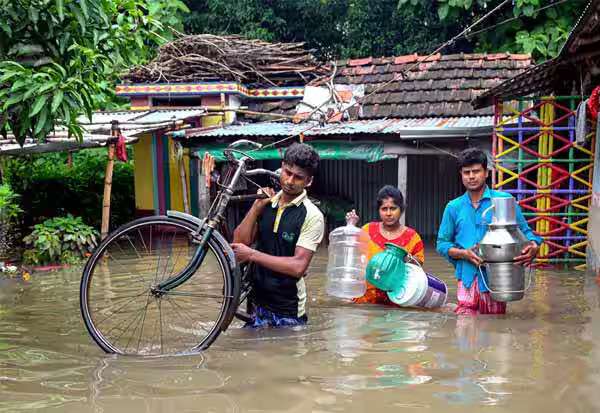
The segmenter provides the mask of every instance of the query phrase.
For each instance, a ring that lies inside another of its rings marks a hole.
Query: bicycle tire
[[[89,258],[84,268],[80,286],[80,308],[85,325],[92,339],[107,353],[139,355],[165,355],[195,352],[207,349],[231,321],[231,316],[237,305],[236,301],[239,296],[239,282],[226,257],[226,253],[213,235],[209,238],[207,256],[191,278],[180,286],[160,296],[155,296],[150,289],[158,283],[177,274],[175,267],[183,250],[189,256],[183,261],[186,266],[198,245],[192,241],[192,234],[198,229],[194,224],[183,220],[164,216],[154,216],[135,220],[122,226],[107,236]],[[207,322],[196,320],[201,309],[197,307],[196,299],[211,296],[210,292],[218,278],[202,272],[202,268],[210,270],[209,258],[213,260],[222,280],[222,286],[217,286],[222,292],[222,302],[216,306],[214,319]],[[151,253],[153,244],[163,246],[170,254],[163,265],[159,254],[156,266],[156,274],[152,280],[153,269],[148,277],[141,273],[149,268],[144,255],[147,251],[154,262],[154,257]],[[160,343],[148,340],[143,331],[147,316],[149,320],[160,333]],[[131,336],[125,346],[119,343],[125,334],[137,335],[138,324],[131,330],[132,324],[142,317],[137,346],[129,347]],[[200,275],[209,281],[207,293],[190,293],[186,291],[201,284]],[[194,317],[189,316],[185,322],[192,321],[189,328],[182,327],[184,316],[177,310],[190,309],[194,311]],[[165,338],[184,337],[184,342],[165,347]],[[162,309],[163,301],[177,316],[168,320]],[[128,256],[120,244],[124,241],[132,245],[134,254]],[[110,304],[105,308],[95,308],[93,302],[97,297],[101,303],[105,301]],[[110,331],[101,324],[114,319],[115,325]],[[132,240],[133,232],[139,233],[140,251],[136,247],[136,239]],[[141,298],[143,308],[128,313]],[[160,241],[152,240],[153,226],[157,227],[156,234],[160,234]],[[112,314],[116,302],[123,313]],[[176,259],[171,257],[175,248],[180,248]],[[112,271],[108,266],[113,262],[120,262]],[[163,324],[168,329],[169,337],[163,335]],[[113,329],[121,334],[116,338],[110,334]],[[172,239],[165,239],[164,233],[173,234]],[[165,274],[159,275],[161,264],[165,269]],[[168,271],[169,261],[173,261],[173,268]],[[121,290],[132,295],[119,295]],[[123,314],[130,318],[120,321]],[[143,236],[149,230],[149,240]],[[125,276],[131,278],[131,282],[124,280]],[[101,315],[103,320],[97,319],[96,315]],[[198,330],[207,332],[198,334]]]

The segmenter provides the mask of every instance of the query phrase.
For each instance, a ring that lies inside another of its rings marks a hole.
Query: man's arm
[[[257,230],[257,221],[264,209],[271,201],[268,199],[259,199],[254,202],[251,208],[242,221],[236,228],[233,235],[233,243],[240,243],[249,246],[255,241]],[[271,197],[274,195],[274,191],[269,188],[263,188],[262,191],[266,193]]]
[[[438,233],[436,248],[439,254],[446,258],[451,264],[455,265],[457,260],[466,260],[477,266],[481,264],[484,261],[471,249],[464,249],[458,248],[455,244],[455,237],[456,225],[450,205],[447,205],[445,209]]]
[[[303,225],[295,248],[294,255],[290,257],[283,257],[273,256],[253,249],[242,243],[235,243],[231,244],[237,259],[241,262],[250,261],[278,273],[284,274],[294,278],[300,278],[305,275],[312,258],[320,243],[323,237],[324,229],[324,219],[321,213],[314,214],[307,218]]]
[[[517,222],[521,231],[530,242],[523,248],[520,255],[514,258],[514,261],[520,264],[528,264],[532,262],[535,258],[542,242],[542,238],[535,234],[529,225],[525,218],[519,205],[517,203],[516,208],[516,214]]]
[[[455,228],[454,219],[453,219],[450,205],[447,205],[444,211],[438,232],[436,247],[437,252],[445,258],[451,263],[454,264],[453,259],[450,254],[451,249],[455,250],[454,237]]]
[[[269,269],[275,272],[287,275],[294,278],[301,278],[305,275],[313,256],[314,252],[305,248],[298,246],[296,247],[294,256],[288,257],[279,257],[270,255],[251,248],[243,244],[233,243],[231,245],[235,253],[237,259],[242,262],[253,262],[261,266]]]

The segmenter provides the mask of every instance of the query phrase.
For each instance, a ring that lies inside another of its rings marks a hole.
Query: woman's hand
[[[346,221],[348,225],[352,225],[357,226],[358,223],[360,219],[355,210],[353,209],[346,214]]]

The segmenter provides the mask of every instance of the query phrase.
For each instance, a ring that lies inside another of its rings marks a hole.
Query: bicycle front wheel
[[[193,224],[168,217],[159,216],[139,219],[125,225],[108,236],[89,259],[84,269],[80,290],[80,305],[85,324],[91,336],[104,351],[111,353],[141,355],[162,355],[192,352],[208,348],[217,337],[226,321],[229,308],[237,294],[234,290],[236,284],[224,254],[219,245],[211,238],[205,247],[207,251],[206,256],[194,275],[184,283],[172,290],[157,294],[155,288],[159,283],[179,274],[188,264],[199,246],[191,237],[196,229]]]

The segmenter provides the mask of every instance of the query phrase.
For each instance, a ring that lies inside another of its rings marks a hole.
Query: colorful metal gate
[[[576,142],[576,113],[581,97],[561,96],[557,97],[523,98],[509,102],[498,102],[495,106],[495,128],[493,138],[493,155],[495,166],[493,187],[511,193],[516,197],[532,228],[545,239],[538,256],[539,263],[583,266],[585,262],[587,239],[587,226],[593,174],[594,127],[588,122],[586,141],[580,144]]]

